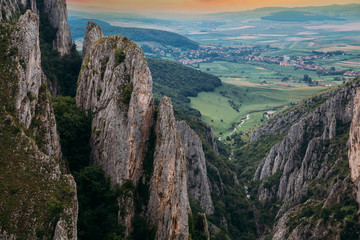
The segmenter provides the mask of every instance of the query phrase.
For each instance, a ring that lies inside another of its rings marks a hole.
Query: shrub
[[[115,56],[117,65],[118,65],[124,62],[124,61],[126,57],[126,55],[122,49],[117,49],[115,53]]]

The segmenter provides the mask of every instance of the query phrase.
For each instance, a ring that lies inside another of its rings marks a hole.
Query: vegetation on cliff
[[[76,50],[76,46],[74,44],[71,50],[70,54],[61,57],[59,52],[53,49],[53,42],[56,37],[57,30],[50,25],[47,14],[43,12],[44,6],[43,0],[37,0],[37,8],[41,10],[39,11],[40,21],[40,43],[42,63],[42,67],[45,74],[55,88],[57,88],[57,94],[68,96],[75,96],[76,92],[76,86],[79,72],[81,67],[82,59],[80,55]]]
[[[71,27],[71,32],[74,39],[83,37],[85,33],[85,29],[88,21],[92,21],[99,24],[105,36],[116,35],[120,35],[125,36],[132,40],[136,42],[151,42],[163,45],[164,46],[170,46],[185,49],[199,49],[199,44],[179,34],[171,32],[153,29],[141,28],[122,27],[118,26],[114,26],[106,22],[93,19],[87,19],[69,16],[69,20]]]
[[[33,124],[28,128],[19,120],[15,105],[20,89],[19,78],[16,66],[20,64],[16,59],[19,51],[12,44],[10,36],[16,34],[14,26],[9,22],[0,24],[0,100],[1,104],[0,113],[0,200],[0,223],[1,229],[0,238],[12,235],[19,239],[52,238],[58,221],[63,218],[66,222],[72,221],[72,216],[63,210],[71,208],[75,187],[70,185],[68,176],[61,174],[65,172],[57,160],[41,151],[42,142],[38,146],[39,138],[46,132],[40,132]],[[37,106],[46,107],[49,100],[45,89],[41,87],[39,97],[28,93],[26,97],[32,101],[36,101]],[[34,115],[32,120],[35,121],[42,114],[37,107]]]
[[[88,116],[77,108],[75,98],[58,96],[52,100],[58,128],[60,134],[63,156],[76,180],[79,205],[78,232],[79,239],[104,239],[108,240],[121,239],[124,230],[117,225],[117,213],[118,209],[117,198],[119,194],[117,189],[111,187],[110,179],[106,178],[101,168],[92,165],[90,159],[90,153],[91,149],[89,144],[91,133],[91,115]]]
[[[147,61],[153,77],[153,90],[155,98],[159,99],[163,96],[167,96],[170,97],[175,108],[185,113],[200,117],[200,112],[194,109],[189,106],[190,101],[187,97],[191,96],[194,97],[201,91],[213,91],[217,87],[221,85],[221,80],[217,77],[213,75],[199,71],[189,67],[184,66],[181,64],[168,60],[148,58]]]

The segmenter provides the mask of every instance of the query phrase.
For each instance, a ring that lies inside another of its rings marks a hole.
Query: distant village
[[[294,57],[282,56],[263,56],[263,53],[274,49],[269,49],[269,47],[245,47],[237,48],[233,47],[211,46],[209,47],[201,48],[197,50],[183,51],[177,48],[171,48],[167,49],[159,48],[152,48],[149,54],[150,56],[161,57],[169,57],[174,58],[178,62],[185,65],[190,65],[194,67],[198,67],[200,63],[204,63],[216,61],[241,62],[251,61],[254,62],[263,62],[273,64],[277,64],[281,66],[292,67],[296,69],[303,69],[316,72],[319,76],[324,75],[337,75],[351,77],[360,76],[360,71],[338,69],[334,67],[324,67],[315,61],[318,60],[328,60],[337,55],[344,55],[347,53],[340,51],[328,52],[326,53],[313,51],[310,56],[298,56]]]

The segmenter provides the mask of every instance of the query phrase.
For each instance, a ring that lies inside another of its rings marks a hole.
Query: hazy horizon
[[[213,0],[155,0],[151,2],[143,0],[124,0],[120,2],[113,0],[104,0],[100,2],[93,0],[67,0],[67,3],[70,10],[95,11],[101,11],[129,13],[152,14],[160,13],[161,14],[171,13],[188,14],[202,14],[211,13],[232,12],[252,10],[268,7],[284,7],[288,8],[303,7],[311,7],[335,5],[360,4],[360,0],[344,0],[340,3],[334,0],[290,0],[286,1],[282,0],[259,1],[241,0],[225,0],[221,1]]]

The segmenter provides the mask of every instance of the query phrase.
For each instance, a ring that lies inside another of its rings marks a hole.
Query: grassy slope
[[[200,116],[199,112],[189,107],[189,101],[188,96],[197,96],[198,93],[202,91],[213,91],[215,87],[221,86],[221,82],[219,78],[207,73],[202,72],[189,67],[184,66],[178,63],[172,61],[159,59],[147,59],[149,67],[152,73],[153,81],[153,90],[155,98],[159,99],[165,95],[170,97],[175,108],[186,113],[189,113],[196,116]]]
[[[199,46],[199,44],[183,36],[176,33],[165,31],[153,29],[124,27],[114,26],[106,22],[94,19],[86,19],[75,17],[70,16],[69,21],[71,32],[74,39],[83,38],[85,33],[85,29],[88,21],[97,22],[100,26],[105,36],[114,35],[120,34],[127,37],[136,42],[156,42],[162,45],[175,47],[187,49],[197,49]]]
[[[10,48],[10,35],[14,28],[8,24],[0,25],[0,102],[2,103],[0,111],[0,200],[0,225],[2,230],[6,230],[10,234],[14,234],[20,239],[51,238],[57,222],[61,216],[64,208],[69,207],[70,201],[74,193],[66,180],[61,175],[59,179],[54,178],[54,170],[57,164],[54,159],[47,159],[36,143],[36,139],[43,139],[42,133],[37,132],[33,129],[26,129],[16,118],[16,114],[14,110],[15,98],[18,88],[18,77],[15,75],[16,63],[13,59],[17,54],[17,49]],[[39,105],[44,104],[44,99],[39,95]],[[65,221],[70,219],[65,217]]]
[[[318,158],[312,161],[320,161],[325,163],[330,171],[320,179],[309,179],[303,197],[303,202],[294,208],[286,225],[292,230],[297,227],[306,232],[308,238],[312,235],[311,230],[307,232],[305,225],[311,229],[317,226],[325,229],[324,233],[327,239],[335,239],[336,236],[342,239],[358,239],[359,214],[357,212],[358,206],[354,199],[354,195],[352,190],[353,186],[348,180],[349,170],[347,154],[347,147],[349,124],[344,126],[344,132],[331,140],[327,139],[323,140],[323,144],[318,150]],[[261,183],[259,180],[253,180],[254,173],[259,163],[269,152],[272,147],[277,143],[282,140],[286,133],[281,134],[276,131],[274,134],[266,135],[251,143],[248,140],[248,133],[234,134],[229,142],[233,146],[234,154],[232,161],[228,162],[237,172],[240,181],[248,183],[249,191],[251,201],[250,205],[256,206],[256,221],[260,226],[261,232],[273,226],[277,212],[282,203],[277,201],[270,202],[264,205],[257,200],[258,189]],[[334,94],[329,95],[320,93],[313,97],[279,114],[275,119],[281,119],[282,115],[290,111],[299,111],[303,115],[319,106]],[[265,188],[275,188],[279,185],[281,173],[275,174],[263,181]],[[339,188],[338,193],[335,193],[332,197],[328,197],[331,188],[335,183],[343,181],[344,187]],[[345,84],[340,87],[346,87],[350,84]],[[292,125],[294,122],[288,124]]]
[[[283,107],[294,102],[297,102],[324,89],[325,88],[306,87],[300,88],[274,87],[270,87],[254,85],[255,86],[237,85],[225,83],[213,92],[205,92],[199,93],[198,97],[192,98],[190,106],[200,110],[203,120],[213,126],[215,134],[226,136],[233,131],[234,123],[238,123],[250,113],[250,119],[243,124],[240,130],[244,131],[260,123],[263,116],[263,111],[269,111],[276,110],[280,107]],[[232,105],[238,106],[239,111],[233,108]],[[228,101],[232,101],[236,104],[232,104]]]

